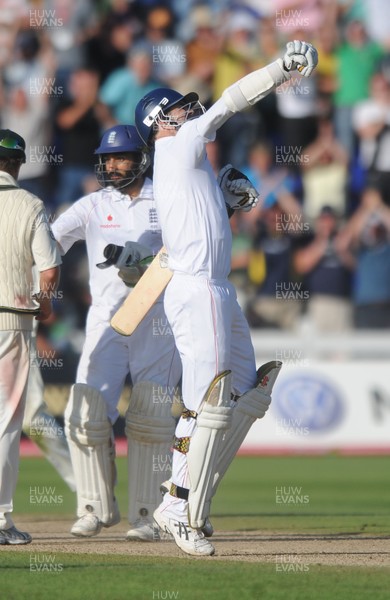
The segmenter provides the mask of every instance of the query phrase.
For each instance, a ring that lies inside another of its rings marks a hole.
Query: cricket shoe
[[[106,528],[116,525],[120,522],[120,516],[119,511],[110,522],[106,524],[100,521],[100,519],[94,514],[86,514],[77,520],[69,532],[76,537],[92,537],[98,535],[103,527]]]
[[[11,528],[5,529],[0,529],[0,545],[21,545],[30,543],[32,541],[32,537],[27,532],[23,532],[19,530],[14,526],[9,527]]]
[[[85,514],[75,522],[70,531],[71,534],[77,537],[91,537],[95,536],[99,534],[102,528],[103,524],[96,515],[92,514]]]
[[[209,556],[215,554],[215,548],[205,537],[201,530],[193,528],[183,522],[168,517],[162,514],[159,506],[154,512],[153,516],[156,523],[162,531],[171,535],[179,548],[189,555],[198,556]]]
[[[149,518],[141,517],[136,520],[134,524],[128,531],[126,535],[126,540],[131,541],[147,541],[145,542],[159,541],[160,537],[158,529],[153,522]]]
[[[214,529],[212,524],[208,517],[207,517],[204,524],[201,528],[202,533],[203,533],[206,538],[212,537],[213,533],[214,533]],[[167,480],[160,485],[160,491],[163,497],[165,493],[169,493],[169,492],[171,485],[171,481]]]

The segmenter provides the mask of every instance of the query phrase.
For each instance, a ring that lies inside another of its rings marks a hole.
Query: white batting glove
[[[318,63],[318,54],[316,48],[309,43],[303,41],[295,40],[287,43],[286,48],[286,52],[283,57],[284,67],[286,71],[298,70],[300,74],[308,78]]]
[[[242,210],[247,212],[253,208],[259,201],[259,193],[253,186],[248,178],[243,173],[236,169],[230,164],[228,164],[220,170],[217,180],[223,194],[226,205],[233,210]]]

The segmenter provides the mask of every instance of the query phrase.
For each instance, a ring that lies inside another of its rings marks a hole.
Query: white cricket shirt
[[[153,180],[154,196],[163,234],[163,239],[169,255],[169,266],[172,270],[192,275],[215,279],[226,278],[230,271],[232,236],[226,206],[214,173],[206,155],[206,144],[215,139],[216,130],[233,114],[221,98],[203,115],[182,125],[175,136],[157,139],[155,145],[154,171]]]
[[[138,197],[131,200],[130,197],[111,187],[92,193],[78,200],[55,221],[52,227],[54,235],[60,246],[61,254],[65,254],[76,241],[85,240],[88,256],[92,305],[102,307],[102,317],[106,314],[110,316],[115,308],[127,297],[131,288],[127,287],[118,276],[118,269],[113,266],[105,269],[96,268],[96,264],[105,261],[103,250],[109,244],[123,245],[128,241],[135,241],[151,249],[154,255],[162,246],[161,230],[158,221],[151,180],[147,178]]]

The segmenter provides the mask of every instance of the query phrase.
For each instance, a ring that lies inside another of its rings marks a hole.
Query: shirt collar
[[[20,187],[17,182],[8,172],[2,171],[0,169],[0,185],[13,185],[17,187]]]
[[[148,200],[153,199],[153,186],[152,182],[150,178],[146,177],[143,185],[138,196],[131,199],[132,202],[142,200]],[[110,188],[110,191],[113,195],[115,201],[120,201],[126,199],[130,198],[125,194],[124,194],[119,190],[114,188]]]

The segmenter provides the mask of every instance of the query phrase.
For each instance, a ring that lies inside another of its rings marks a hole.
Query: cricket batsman
[[[156,462],[165,465],[171,456],[171,442],[175,426],[171,411],[171,400],[181,375],[181,363],[163,309],[162,299],[157,302],[132,338],[125,338],[110,328],[110,319],[145,270],[146,266],[127,266],[132,261],[137,263],[157,253],[162,245],[161,230],[158,222],[151,181],[145,174],[151,160],[134,126],[116,125],[104,133],[96,153],[98,160],[96,175],[102,189],[87,195],[76,202],[54,222],[53,231],[63,256],[77,240],[86,240],[92,301],[86,324],[86,337],[76,376],[65,413],[65,430],[70,450],[77,491],[77,519],[71,529],[72,534],[79,537],[97,536],[103,527],[111,527],[121,520],[114,489],[116,478],[113,426],[118,416],[117,404],[127,375],[131,378],[132,390],[129,408],[125,416],[128,447],[129,528],[126,540],[152,541],[158,533],[152,515],[160,500],[159,486],[166,475],[163,470],[155,468]]]
[[[316,49],[309,43],[297,40],[288,43],[283,57],[263,68],[249,74],[225,90],[219,100],[205,113],[196,93],[182,95],[172,89],[160,88],[149,93],[137,104],[135,119],[137,129],[144,142],[155,148],[153,187],[157,210],[173,276],[166,289],[163,305],[182,361],[182,394],[185,408],[176,427],[170,490],[154,513],[154,519],[162,530],[171,534],[179,547],[189,555],[205,556],[214,554],[215,549],[202,530],[207,524],[211,499],[222,476],[231,462],[255,419],[263,417],[270,403],[272,388],[281,366],[276,360],[256,370],[254,352],[247,323],[237,302],[235,289],[229,281],[232,238],[223,192],[234,190],[235,183],[228,173],[222,173],[219,186],[206,155],[206,144],[215,139],[216,131],[236,113],[252,106],[290,78],[292,71],[298,69],[304,77],[310,76],[318,62]],[[242,209],[248,208],[243,195]]]

